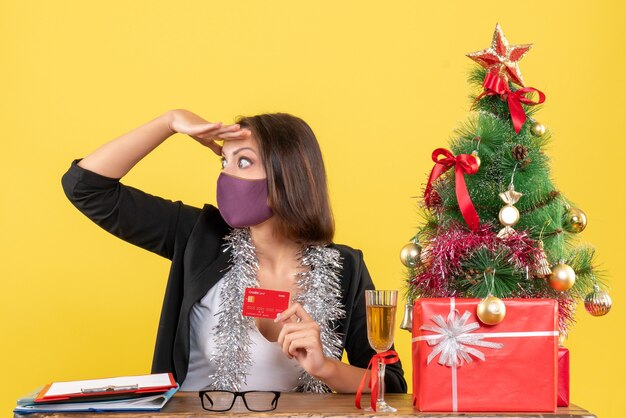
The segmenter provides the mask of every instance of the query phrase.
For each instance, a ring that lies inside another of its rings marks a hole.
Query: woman
[[[83,159],[74,161],[62,180],[65,193],[78,209],[103,228],[120,238],[172,260],[153,358],[152,372],[172,372],[183,390],[199,390],[207,387],[228,390],[288,390],[355,392],[374,352],[367,342],[364,290],[374,288],[360,251],[332,243],[334,225],[328,199],[325,172],[319,145],[309,126],[299,118],[286,114],[269,114],[242,118],[235,124],[210,123],[189,111],[179,109],[168,112],[104,145]],[[187,134],[222,157],[222,172],[218,178],[217,201],[219,209],[207,204],[201,209],[156,197],[120,183],[120,179],[143,158],[174,133]],[[256,287],[290,292],[291,305],[275,319],[253,318],[241,315],[245,287]],[[385,380],[388,392],[407,392],[400,362],[388,367]],[[350,365],[340,362],[343,349],[347,352]]]

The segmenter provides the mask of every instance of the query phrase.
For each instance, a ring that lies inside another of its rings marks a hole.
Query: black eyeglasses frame
[[[247,409],[252,412],[267,412],[275,410],[277,406],[278,400],[280,396],[281,392],[275,391],[263,391],[255,390],[239,392],[234,391],[222,390],[203,390],[199,391],[199,395],[203,409],[213,412],[223,412],[231,410],[235,403],[237,398],[241,397],[246,408]],[[272,400],[270,404],[273,407],[269,409],[251,409],[246,400],[245,395],[251,393],[260,393],[270,393],[274,394],[274,398]],[[224,409],[210,409],[206,407],[204,403],[205,395],[208,401],[212,402],[208,394],[217,392],[224,393],[229,393],[233,395],[232,403],[228,408]]]

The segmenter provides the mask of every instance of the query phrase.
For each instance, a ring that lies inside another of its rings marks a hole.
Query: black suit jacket
[[[230,252],[223,249],[223,239],[231,230],[214,206],[206,205],[201,209],[148,194],[137,189],[120,183],[119,179],[109,178],[79,167],[76,159],[62,178],[62,185],[69,200],[85,215],[107,231],[126,241],[167,258],[172,261],[159,324],[152,367],[152,373],[172,372],[178,382],[182,383],[186,376],[189,358],[189,314],[192,307],[222,278],[229,266]],[[341,254],[342,269],[340,275],[346,317],[334,324],[342,335],[342,343],[351,365],[366,368],[370,359],[375,353],[367,341],[364,290],[375,288],[363,260],[362,252],[342,245],[332,244]],[[385,382],[387,392],[406,392],[407,388],[400,362],[387,366]]]

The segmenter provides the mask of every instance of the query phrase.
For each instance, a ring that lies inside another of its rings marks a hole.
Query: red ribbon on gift
[[[455,157],[451,152],[443,148],[433,150],[432,159],[435,164],[431,172],[425,191],[425,202],[427,207],[431,206],[432,185],[435,180],[451,167],[455,166],[455,187],[456,195],[460,210],[465,221],[471,230],[475,230],[479,227],[480,220],[469,195],[465,181],[464,174],[475,174],[478,170],[478,164],[476,159],[473,155],[467,154],[461,154]],[[443,155],[443,158],[438,158]]]
[[[521,103],[532,106],[545,103],[545,94],[537,89],[530,87],[526,87],[513,91],[509,87],[508,82],[496,71],[489,71],[486,76],[483,85],[485,91],[475,99],[474,105],[480,99],[485,96],[500,95],[503,99],[507,100],[515,133],[519,133],[527,118],[526,114]],[[535,102],[524,95],[535,91],[539,96],[539,100]]]
[[[376,406],[379,388],[378,369],[381,362],[386,365],[395,363],[399,361],[398,354],[393,350],[389,350],[384,352],[375,354],[370,361],[366,370],[370,370],[370,379],[368,386],[371,390],[370,403],[373,411],[376,411]],[[361,409],[361,395],[365,385],[367,373],[365,373],[357,390],[355,400],[355,404],[357,408]]]

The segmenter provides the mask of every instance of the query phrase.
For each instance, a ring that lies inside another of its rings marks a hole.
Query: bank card
[[[255,288],[246,288],[244,293],[243,312],[244,316],[275,319],[278,313],[282,312],[287,309],[289,305],[290,293],[285,291],[278,291],[269,289]]]

